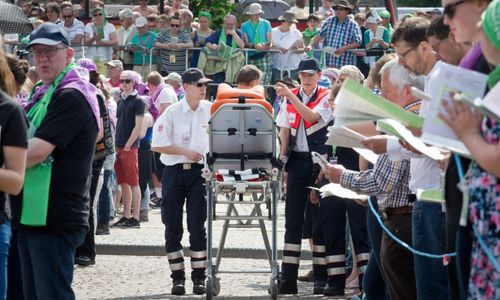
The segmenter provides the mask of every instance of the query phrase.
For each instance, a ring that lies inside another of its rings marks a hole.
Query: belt
[[[196,163],[179,163],[174,165],[170,167],[172,167],[184,170],[189,170],[197,168],[202,168],[203,166],[203,165]]]
[[[387,208],[385,209],[380,211],[380,213],[383,219],[385,220],[389,219],[392,215],[400,215],[411,214],[412,212],[413,207],[409,206],[403,206],[405,207]]]
[[[309,152],[300,152],[292,151],[290,155],[290,157],[292,157],[302,159],[311,159],[312,157],[311,153]]]

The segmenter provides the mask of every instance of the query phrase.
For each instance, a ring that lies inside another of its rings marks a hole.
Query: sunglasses
[[[96,13],[98,14],[94,14],[94,17],[100,16],[104,15],[101,13]]]
[[[180,24],[170,24],[171,27],[176,27],[176,28],[180,27]]]
[[[193,85],[199,88],[206,87],[208,87],[208,82],[203,82],[205,83],[194,83],[190,84]]]
[[[466,2],[465,0],[461,0],[447,5],[444,7],[444,12],[442,13],[450,19],[453,19],[454,16],[457,8],[460,5]]]
[[[124,84],[128,84],[132,82],[132,80],[130,79],[120,79],[120,83]]]
[[[343,11],[348,10],[348,8],[340,7],[336,7],[335,6],[334,11]]]
[[[73,15],[63,15],[62,18],[65,19],[69,19],[73,17]]]

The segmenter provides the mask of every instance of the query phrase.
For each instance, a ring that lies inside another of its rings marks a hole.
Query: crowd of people
[[[205,294],[206,250],[206,192],[201,171],[208,146],[207,125],[211,115],[210,84],[228,83],[264,95],[273,106],[279,133],[279,159],[283,165],[285,201],[285,236],[279,286],[279,294],[298,294],[297,280],[311,281],[314,295],[343,296],[347,287],[358,286],[357,299],[498,299],[500,295],[500,183],[499,154],[500,122],[459,101],[443,102],[440,117],[471,152],[471,158],[449,153],[442,162],[429,158],[396,137],[377,132],[372,122],[349,128],[367,136],[362,144],[379,156],[373,165],[351,148],[326,146],[329,126],[335,125],[335,103],[345,80],[356,81],[407,111],[425,117],[429,112],[428,103],[411,91],[413,87],[430,94],[442,62],[488,75],[488,92],[496,90],[500,77],[499,0],[442,0],[443,9],[406,16],[396,24],[390,24],[390,12],[372,10],[356,13],[351,2],[325,0],[314,14],[305,14],[302,0],[283,13],[280,26],[272,28],[259,3],[250,4],[245,12],[249,20],[239,23],[235,15],[225,15],[222,29],[210,28],[211,14],[202,10],[195,19],[184,1],[173,0],[159,17],[146,0],[139,0],[139,6],[119,11],[120,29],[107,20],[104,2],[90,1],[91,22],[85,24],[77,19],[85,13],[84,0],[78,12],[70,2],[19,1],[20,9],[33,20],[35,30],[25,37],[6,33],[0,41],[0,229],[0,299],[75,299],[71,286],[74,265],[89,266],[96,263],[95,235],[109,235],[116,229],[138,228],[149,219],[149,210],[159,208],[165,229],[165,249],[171,272],[173,296],[186,294],[184,256],[190,257],[194,294]],[[330,196],[323,198],[308,186],[320,186],[332,182],[369,197],[368,202]],[[303,276],[298,276],[302,240],[308,238],[313,258],[312,270]],[[444,203],[423,201],[420,190],[444,190]],[[182,253],[183,206],[186,205],[189,253]],[[312,151],[323,155],[330,162],[323,171],[312,159]],[[26,60],[15,55],[16,47],[30,53]],[[297,27],[299,18],[308,22],[303,33]],[[372,49],[380,50],[373,55],[365,52]],[[411,128],[417,137],[422,130]]]

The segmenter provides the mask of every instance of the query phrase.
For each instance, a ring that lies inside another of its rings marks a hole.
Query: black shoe
[[[313,270],[309,270],[305,275],[298,276],[298,281],[305,282],[312,282],[314,281],[313,274]]]
[[[205,288],[205,280],[200,278],[196,279],[193,279],[193,293],[197,295],[201,295],[205,294],[206,289]]]
[[[171,290],[171,294],[174,295],[183,295],[186,293],[185,286],[185,281],[183,280],[174,280],[173,282],[173,286]]]
[[[280,283],[279,290],[279,294],[297,294],[298,292],[297,283],[295,282],[290,282],[282,280]]]
[[[140,228],[140,221],[132,217],[133,218],[128,219],[126,223],[121,227],[125,228]]]
[[[116,222],[111,226],[113,227],[124,227],[125,225],[129,220],[128,218],[123,217],[121,218]]]
[[[109,225],[110,224],[98,223],[97,224],[96,231],[96,235],[108,235],[110,234]]]
[[[95,263],[95,258],[93,258],[86,256],[78,256],[76,257],[75,258],[75,264],[82,267],[85,267],[96,264]]]
[[[314,285],[313,294],[317,295],[318,294],[324,294],[325,289],[325,285],[326,285],[324,281],[317,281],[313,283],[315,284]]]
[[[345,293],[344,289],[341,289],[335,286],[331,286],[329,285],[328,287],[324,289],[324,296],[343,296]]]

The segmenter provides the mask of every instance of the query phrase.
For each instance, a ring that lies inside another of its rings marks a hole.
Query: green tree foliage
[[[441,7],[441,0],[396,0],[395,2],[398,8],[399,7]]]
[[[190,0],[190,9],[193,13],[195,17],[197,16],[200,11],[206,11],[212,13],[211,28],[216,29],[222,28],[224,16],[228,14],[233,12],[235,8],[235,5],[226,0]]]

